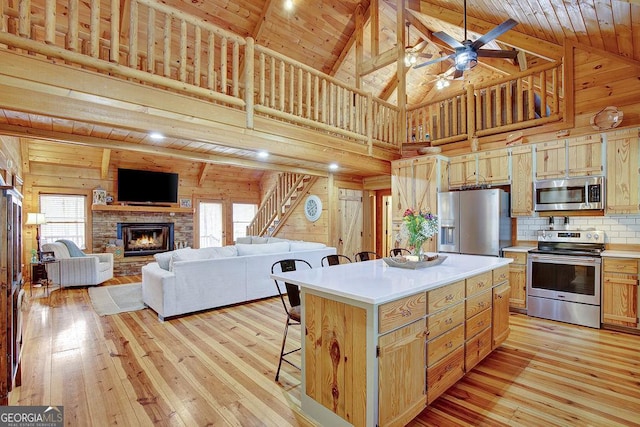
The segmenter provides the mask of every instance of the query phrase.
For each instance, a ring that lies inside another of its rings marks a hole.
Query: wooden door
[[[375,248],[363,248],[363,206],[362,201],[363,191],[361,190],[338,188],[338,245],[337,249],[338,253],[349,256],[353,261],[354,254],[363,250],[372,250]]]
[[[421,319],[417,321],[379,338],[378,378],[379,426],[397,425],[401,426],[405,425],[421,412],[426,405],[425,388],[426,383],[425,372],[425,321]]]
[[[542,143],[535,145],[536,161],[536,179],[541,180],[565,177],[567,173],[566,144],[564,140],[556,141]]]
[[[603,148],[602,137],[598,134],[573,138],[568,140],[568,161],[569,165],[568,176],[584,176],[601,175],[603,172]]]
[[[628,129],[607,133],[607,153],[606,210],[607,214],[635,214],[640,213],[639,176],[639,162],[640,140],[637,129]]]
[[[493,320],[492,324],[493,332],[492,331],[493,339],[492,348],[494,349],[503,343],[507,338],[509,334],[509,298],[510,290],[509,281],[498,286],[493,289]]]
[[[512,150],[512,170],[511,197],[511,217],[526,216],[531,216],[533,212],[533,189],[532,150],[528,145],[523,147],[514,147]]]

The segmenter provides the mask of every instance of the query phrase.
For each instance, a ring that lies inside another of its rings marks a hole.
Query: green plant
[[[438,217],[430,212],[416,212],[412,209],[407,209],[403,215],[403,223],[401,227],[399,238],[402,240],[406,239],[410,247],[414,249],[414,253],[419,254],[424,243],[438,232]]]

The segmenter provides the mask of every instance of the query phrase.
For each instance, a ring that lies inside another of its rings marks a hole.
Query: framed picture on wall
[[[180,201],[180,207],[183,208],[191,208],[192,206],[192,200],[188,198],[181,198]]]

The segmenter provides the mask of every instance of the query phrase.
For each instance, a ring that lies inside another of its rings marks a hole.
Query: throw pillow
[[[56,241],[62,243],[67,247],[70,257],[85,257],[86,255],[74,242],[69,240],[64,239],[60,239]]]
[[[170,271],[170,264],[174,253],[182,251],[189,251],[193,249],[189,247],[185,247],[187,248],[178,249],[171,251],[159,253],[154,254],[154,258],[161,268],[165,270]]]
[[[246,236],[244,237],[239,237],[236,239],[236,243],[247,244],[251,244],[252,242],[252,237],[250,236]]]
[[[257,236],[253,236],[251,242],[253,244],[264,244],[268,243],[268,238],[264,237]]]
[[[290,240],[286,239],[273,237],[269,237],[267,240],[267,243],[285,242],[287,242]]]
[[[238,244],[236,245],[238,252],[239,256],[253,255],[257,255],[273,253],[278,253],[289,252],[289,242],[276,242],[278,243],[262,244],[256,245]]]
[[[208,259],[225,258],[230,257],[237,256],[237,249],[233,246],[229,246],[225,247],[209,247],[198,249],[198,251],[203,255],[203,259]]]

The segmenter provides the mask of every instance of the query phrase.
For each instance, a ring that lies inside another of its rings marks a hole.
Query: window
[[[255,204],[249,204],[233,203],[233,237],[235,242],[240,237],[245,237],[247,228],[253,220],[257,212],[258,206]]]
[[[60,239],[65,239],[73,241],[80,249],[86,249],[86,197],[82,195],[40,195],[40,212],[45,214],[46,224],[41,225],[41,244],[54,242]]]
[[[223,227],[222,214],[222,203],[200,202],[199,205],[199,248],[210,247],[219,247],[223,245],[222,234]]]

